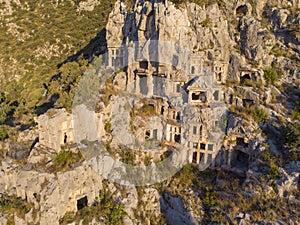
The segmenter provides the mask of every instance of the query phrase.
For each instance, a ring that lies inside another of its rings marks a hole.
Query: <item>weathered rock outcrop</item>
[[[148,2],[142,3],[136,2],[136,6],[134,12],[127,12],[126,6],[122,3],[118,1],[115,6],[114,11],[110,14],[107,26],[107,34],[108,46],[113,47],[117,47],[123,44],[127,44],[133,41],[156,40],[171,42],[185,49],[189,49],[195,52],[205,51],[207,60],[221,60],[225,62],[229,60],[230,40],[228,32],[228,22],[224,20],[221,12],[216,4],[203,8],[193,3],[184,8],[178,9],[171,3],[158,3]]]
[[[169,224],[180,225],[182,224],[187,225],[199,224],[201,220],[201,216],[203,213],[202,211],[200,202],[197,203],[200,204],[196,206],[197,202],[191,202],[192,198],[189,199],[189,201],[185,202],[179,197],[177,196],[173,196],[169,193],[165,192],[166,193],[163,193],[160,200],[162,211],[164,212],[166,219]],[[190,195],[194,195],[196,194],[191,191]]]
[[[77,200],[86,196],[88,199],[88,203],[90,206],[99,195],[99,191],[102,187],[102,178],[91,168],[83,165],[73,169],[73,171],[61,172],[56,175],[32,170],[30,172],[17,167],[8,161],[6,162],[2,161],[0,182],[1,190],[11,195],[15,195],[23,199],[27,199],[27,201],[34,204],[34,209],[38,210],[38,214],[33,218],[30,214],[26,215],[26,223],[54,224],[58,224],[59,219],[64,216],[66,212],[73,212],[77,210]]]

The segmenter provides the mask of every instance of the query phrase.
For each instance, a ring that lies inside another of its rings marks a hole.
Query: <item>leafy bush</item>
[[[257,107],[257,106],[239,107],[231,106],[230,109],[230,111],[238,115],[242,116],[246,119],[250,119],[252,118],[255,122],[260,123],[260,122],[268,120],[269,117],[265,109]]]
[[[54,162],[58,164],[65,165],[72,156],[72,152],[70,151],[66,151],[62,150],[64,151],[60,151],[56,156],[54,160]]]
[[[271,164],[269,170],[269,174],[272,180],[277,180],[279,176],[279,168],[276,164],[272,163]]]
[[[202,200],[205,205],[209,206],[213,206],[217,204],[217,195],[215,191],[215,190],[207,188],[206,187],[204,196]]]
[[[209,27],[211,23],[211,21],[209,17],[206,17],[206,19],[200,23],[205,27]]]
[[[105,124],[104,128],[107,134],[110,134],[112,131],[112,126],[111,121],[107,121]]]
[[[76,62],[69,62],[67,63],[62,65],[58,71],[58,74],[54,76],[48,85],[49,92],[48,94],[49,96],[53,96],[55,95],[59,97],[57,103],[56,101],[55,106],[59,107],[63,107],[67,109],[67,111],[71,112],[72,105],[75,92],[75,90],[78,84],[81,77],[86,70],[85,62],[81,64]]]
[[[270,151],[268,150],[264,150],[266,151],[261,152],[261,156],[262,160],[267,162],[271,160],[272,155]]]
[[[294,120],[300,120],[300,102],[297,102],[296,105],[295,109],[292,111],[291,119]]]
[[[146,104],[148,105],[144,105],[140,110],[141,115],[142,117],[146,116],[144,117],[149,116],[154,116],[156,114],[155,110],[153,106]]]
[[[73,152],[69,150],[62,150],[58,153],[57,153],[54,159],[54,165],[57,170],[60,170],[65,169],[71,167],[71,165],[77,162],[81,162],[83,160],[82,156],[80,152],[76,153]]]
[[[146,155],[145,157],[144,155],[144,160],[143,161],[145,166],[146,166],[150,165],[151,159],[152,158],[148,155]]]
[[[0,125],[0,141],[3,141],[9,137],[8,130],[9,129],[8,126],[4,125]]]
[[[187,164],[174,176],[174,178],[178,183],[179,181],[179,185],[181,185],[185,187],[189,187],[192,186],[194,181],[197,180],[197,176],[199,175],[199,169],[193,165]],[[207,172],[205,171],[203,172],[203,176],[202,178],[206,176],[204,174]]]
[[[268,119],[269,116],[268,115],[266,111],[262,108],[255,108],[253,112],[253,117],[256,122],[259,123]]]
[[[0,124],[4,124],[9,117],[11,117],[16,107],[14,104],[10,104],[9,102],[2,102],[4,103],[0,104]]]
[[[182,4],[188,1],[184,0],[173,0],[172,2],[174,3],[177,8]]]
[[[193,2],[198,5],[201,6],[206,6],[211,5],[216,3],[221,6],[224,5],[224,1],[222,0],[172,0],[172,1],[175,5],[178,8],[181,4],[189,2]]]
[[[269,68],[265,70],[264,69],[264,74],[265,80],[268,82],[266,83],[272,84],[276,83],[275,82],[278,78],[279,77],[277,72],[275,68],[271,67],[272,68]]]
[[[122,162],[123,162],[130,165],[135,165],[135,155],[133,150],[129,149],[122,149],[120,155]]]
[[[24,218],[25,218],[25,214],[29,212],[33,206],[20,198],[15,196],[11,196],[3,195],[0,198],[0,211],[8,214],[12,214],[16,213],[19,217]]]
[[[286,51],[280,47],[281,46],[277,43],[276,43],[271,50],[271,53],[275,55],[277,57],[283,57],[281,56],[285,57],[289,57],[292,55],[287,51]]]
[[[288,123],[286,129],[284,136],[285,148],[286,146],[289,151],[289,159],[292,160],[300,160],[300,123],[298,122],[294,122],[296,123]]]
[[[224,224],[229,224],[234,221],[236,216],[239,211],[244,211],[250,214],[254,221],[262,221],[268,217],[268,213],[271,209],[276,212],[272,217],[273,220],[279,220],[285,217],[284,221],[294,220],[299,220],[300,219],[297,213],[300,209],[299,205],[294,205],[287,201],[265,191],[261,187],[261,183],[266,183],[276,189],[276,180],[278,176],[278,166],[274,162],[266,163],[269,168],[269,173],[261,174],[256,178],[259,183],[253,182],[245,183],[245,179],[236,175],[237,174],[222,170],[214,170],[208,169],[201,172],[197,169],[193,170],[192,166],[187,165],[173,177],[171,183],[168,182],[168,187],[165,186],[161,188],[161,193],[166,189],[174,195],[179,195],[183,200],[197,204],[191,196],[187,196],[183,190],[190,189],[200,194],[199,197],[204,205],[204,213],[202,222],[208,224],[214,221]],[[253,191],[253,194],[245,193],[246,187]],[[297,189],[294,196],[300,196]],[[217,211],[217,215],[215,215],[215,211]]]

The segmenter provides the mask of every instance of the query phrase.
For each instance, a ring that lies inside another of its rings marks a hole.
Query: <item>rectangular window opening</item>
[[[196,135],[197,133],[197,127],[195,125],[193,128],[193,134]]]
[[[206,144],[202,143],[200,145],[200,149],[205,150]]]
[[[198,149],[198,143],[194,142],[193,144],[193,148],[196,149]]]

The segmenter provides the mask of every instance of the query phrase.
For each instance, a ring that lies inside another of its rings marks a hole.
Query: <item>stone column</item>
[[[228,156],[227,161],[227,166],[230,167],[231,167],[231,162],[232,154],[232,150],[229,150],[227,156]]]
[[[216,158],[217,156],[214,152],[212,155],[212,159],[211,166],[214,167],[215,167],[216,163]]]
[[[192,92],[190,91],[188,91],[188,103],[191,103],[192,101]]]
[[[110,49],[107,54],[108,66],[111,67],[112,65],[112,52]]]
[[[198,148],[196,152],[197,152],[197,156],[196,161],[198,165],[200,162],[200,154],[201,154],[199,150],[199,145]]]
[[[147,88],[148,90],[147,97],[149,97],[153,96],[153,85],[154,87],[153,82],[153,77],[152,75],[148,75],[147,78]]]
[[[134,83],[135,89],[135,94],[140,94],[140,77],[137,75],[136,75]]]

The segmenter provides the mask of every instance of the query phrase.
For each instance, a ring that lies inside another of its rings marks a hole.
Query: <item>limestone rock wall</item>
[[[31,213],[26,214],[26,223],[37,224],[58,224],[59,219],[64,216],[66,212],[72,212],[77,211],[77,200],[86,196],[90,206],[99,195],[99,192],[102,188],[102,179],[94,170],[87,166],[80,166],[71,171],[58,173],[57,175],[43,172],[22,170],[9,162],[3,162],[1,167],[0,188],[2,191],[11,195],[15,195],[23,199],[27,199],[27,201],[34,204],[34,209],[38,211],[36,218],[32,218]]]
[[[183,8],[177,9],[173,3],[168,3],[148,1],[136,5],[133,12],[128,12],[125,6],[121,1],[117,1],[114,10],[109,16],[109,21],[107,25],[107,40],[108,48],[118,47],[124,44],[128,44],[133,41],[159,40],[173,43],[185,49],[189,49],[196,53],[200,52],[205,52],[207,61],[218,60],[227,62],[229,60],[230,48],[230,39],[228,31],[228,22],[223,17],[222,13],[216,4],[210,6],[206,8],[202,8],[194,3],[189,4]]]

